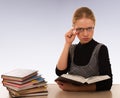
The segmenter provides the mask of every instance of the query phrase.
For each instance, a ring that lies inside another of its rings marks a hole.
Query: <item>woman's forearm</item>
[[[65,70],[67,67],[68,53],[69,52],[70,44],[65,43],[63,50],[57,64],[57,68],[60,70]]]
[[[90,84],[78,85],[74,85],[69,83],[65,83],[58,81],[57,82],[57,83],[62,90],[67,91],[78,92],[91,91],[96,91],[96,84]]]
[[[73,86],[72,90],[75,91],[96,91],[96,84],[88,84],[90,85],[85,85],[77,86]]]

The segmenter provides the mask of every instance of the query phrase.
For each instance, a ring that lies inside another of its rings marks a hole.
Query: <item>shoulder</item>
[[[108,49],[106,45],[101,43],[98,44],[101,44],[100,51],[108,51]]]
[[[94,41],[94,45],[95,45],[99,47],[100,47],[100,51],[108,50],[107,46],[103,43],[101,43],[95,40],[92,41]]]
[[[105,44],[101,44],[101,46],[99,52],[99,56],[103,56],[102,57],[106,55],[108,55],[108,48]]]

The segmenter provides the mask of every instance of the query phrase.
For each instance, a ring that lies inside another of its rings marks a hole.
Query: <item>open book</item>
[[[76,75],[66,74],[64,74],[55,79],[55,81],[59,81],[66,82],[78,85],[88,83],[86,84],[91,84],[97,82],[109,79],[111,77],[107,75],[94,76],[86,78],[82,76]]]

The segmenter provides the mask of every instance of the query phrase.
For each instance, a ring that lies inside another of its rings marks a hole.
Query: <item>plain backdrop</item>
[[[105,44],[108,47],[111,65],[112,66],[113,78],[113,83],[120,83],[120,48],[119,41],[120,43],[120,10],[119,12],[120,6],[120,1],[118,0],[0,0],[0,75],[3,73],[7,72],[16,68],[23,68],[34,69],[39,70],[39,73],[43,75],[48,82],[49,83],[54,83],[54,79],[57,77],[55,73],[55,69],[58,59],[63,48],[64,42],[65,42],[64,38],[64,34],[71,28],[72,24],[72,20],[73,12],[78,8],[84,6],[88,7],[93,10],[94,13],[96,17],[96,23],[94,39],[100,42]],[[74,43],[78,43],[77,37]]]

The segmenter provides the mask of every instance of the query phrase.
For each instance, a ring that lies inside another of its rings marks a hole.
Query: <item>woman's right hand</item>
[[[74,29],[70,29],[65,35],[66,44],[67,43],[71,45],[74,40],[76,36],[76,31]]]

